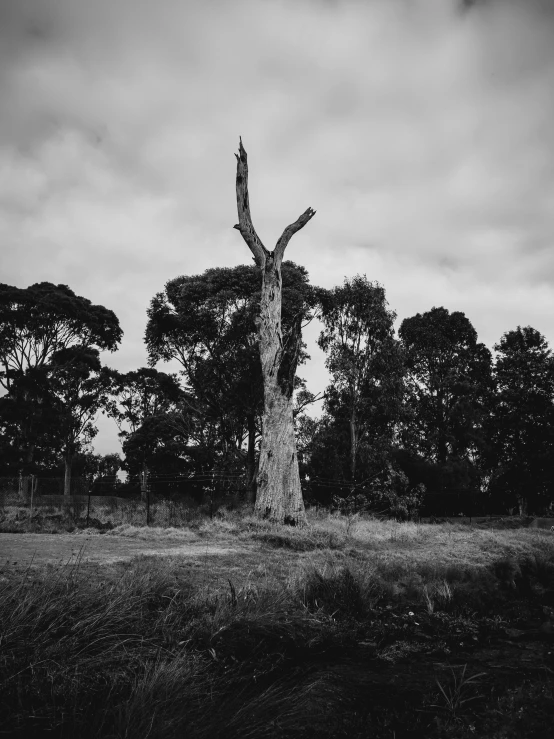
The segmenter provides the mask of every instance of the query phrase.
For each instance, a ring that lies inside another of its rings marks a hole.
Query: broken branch
[[[253,254],[255,262],[259,267],[263,267],[268,253],[257,234],[253,225],[250,211],[248,187],[248,173],[247,154],[242,144],[242,140],[239,138],[239,153],[235,155],[237,162],[236,187],[237,209],[238,211],[239,223],[234,226],[235,229],[239,230],[243,238]]]

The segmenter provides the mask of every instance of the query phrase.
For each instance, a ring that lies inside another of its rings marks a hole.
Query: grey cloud
[[[554,143],[550,131],[554,113],[554,18],[540,0],[478,2],[462,15],[456,0],[294,0],[238,0],[232,3],[213,0],[95,0],[0,0],[0,240],[5,281],[23,285],[42,279],[69,283],[75,290],[105,304],[121,316],[125,337],[121,353],[106,360],[124,369],[144,362],[143,335],[147,302],[173,276],[250,261],[250,253],[232,226],[236,221],[234,151],[241,133],[250,157],[251,198],[255,227],[270,248],[285,226],[310,204],[318,215],[290,244],[288,257],[306,266],[314,282],[330,286],[359,271],[382,282],[400,318],[437,305],[466,311],[486,341],[492,342],[513,325],[533,323],[554,341],[551,244],[554,225]],[[320,387],[325,376],[320,355],[310,346],[313,362],[301,373]]]

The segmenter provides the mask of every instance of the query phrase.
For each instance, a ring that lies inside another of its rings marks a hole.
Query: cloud
[[[117,311],[126,334],[120,352],[105,359],[125,370],[146,363],[142,341],[149,299],[172,277],[250,261],[248,250],[232,226],[236,221],[234,152],[241,134],[249,155],[251,201],[255,226],[269,249],[285,227],[310,205],[318,211],[314,220],[292,240],[286,256],[307,267],[313,282],[331,286],[359,272],[382,282],[400,319],[438,305],[466,312],[489,347],[517,323],[533,325],[553,341],[554,142],[550,131],[554,113],[553,5],[537,0],[475,1],[463,14],[456,0],[237,0],[231,4],[220,0],[126,0],[77,3],[73,0],[5,0],[0,5],[0,231],[4,281],[23,286],[39,280],[65,282],[78,292]],[[313,362],[301,372],[318,388],[326,382],[321,354],[310,346]]]

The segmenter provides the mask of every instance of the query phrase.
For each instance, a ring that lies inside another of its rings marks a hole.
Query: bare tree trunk
[[[356,457],[358,449],[358,443],[356,423],[355,419],[351,418],[350,421],[350,478],[352,482],[356,482]]]
[[[528,499],[522,495],[518,494],[517,498],[518,502],[518,510],[520,516],[528,516]]]
[[[351,480],[353,484],[356,479],[357,445],[358,447],[357,421],[355,408],[351,414],[350,425],[351,447]]]
[[[264,408],[258,477],[258,488],[255,511],[260,517],[294,525],[305,523],[305,513],[301,489],[293,421],[293,402],[294,370],[291,375],[283,356],[283,343],[281,329],[281,271],[275,268],[275,260],[267,259],[263,277],[259,327],[260,341],[260,353],[264,383]]]
[[[141,500],[146,503],[148,492],[148,487],[147,489],[148,481],[148,471],[147,467],[146,462],[143,461],[140,477]]]
[[[300,335],[298,326],[286,352],[283,343],[281,324],[282,281],[281,266],[285,250],[290,238],[312,218],[315,212],[309,207],[293,224],[286,227],[273,252],[269,252],[263,245],[254,229],[249,209],[247,155],[240,141],[237,159],[236,191],[239,222],[235,227],[239,230],[254,256],[255,262],[262,271],[262,293],[258,323],[259,345],[264,387],[264,408],[255,511],[258,516],[278,522],[302,526],[306,521],[299,474],[293,423],[293,406],[292,393],[298,356]]]
[[[64,460],[65,467],[64,484],[64,496],[71,496],[71,476],[72,468],[71,470],[72,462],[72,457],[69,455],[67,455]]]

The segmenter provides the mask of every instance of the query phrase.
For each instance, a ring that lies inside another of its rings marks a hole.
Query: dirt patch
[[[61,534],[20,534],[0,533],[0,564],[20,567],[37,566],[48,564],[65,564],[77,561],[104,564],[127,561],[139,555],[193,557],[230,554],[248,550],[248,548],[225,542],[207,543],[191,534],[191,541],[173,540],[169,539],[165,540],[148,541],[113,535]]]

